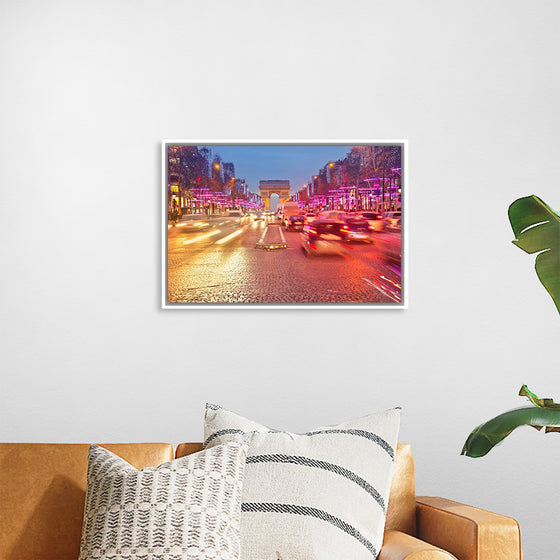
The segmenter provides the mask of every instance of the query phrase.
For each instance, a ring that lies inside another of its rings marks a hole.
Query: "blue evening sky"
[[[303,146],[285,145],[234,146],[214,145],[207,145],[212,151],[212,156],[219,154],[223,161],[234,163],[236,177],[246,180],[250,191],[259,192],[258,186],[260,180],[289,180],[292,194],[296,192],[309,182],[314,175],[328,162],[343,159],[353,146],[345,146],[307,145]]]

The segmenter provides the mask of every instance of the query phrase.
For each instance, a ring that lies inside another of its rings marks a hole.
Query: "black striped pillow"
[[[236,438],[239,434],[254,432],[249,449],[244,479],[241,524],[241,560],[323,560],[327,558],[369,560],[376,559],[381,546],[401,411],[397,408],[334,426],[321,427],[304,434],[295,434],[271,429],[215,405],[207,405],[205,420],[205,448]]]

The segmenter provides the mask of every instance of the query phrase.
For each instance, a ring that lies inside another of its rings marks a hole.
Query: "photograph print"
[[[406,205],[405,141],[314,143],[268,142],[264,143],[163,141],[163,177],[162,304],[163,308],[272,306],[277,307],[359,307],[406,308],[404,284],[405,269],[403,261]]]

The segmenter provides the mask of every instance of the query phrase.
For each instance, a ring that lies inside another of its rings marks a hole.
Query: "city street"
[[[236,220],[230,217],[218,217],[206,220],[194,227],[183,227],[181,223],[168,229],[168,303],[377,303],[398,304],[401,300],[401,261],[393,262],[386,257],[391,252],[400,251],[401,233],[376,233],[371,244],[345,243],[340,255],[307,256],[301,247],[300,232],[285,231],[273,215],[261,220]]]

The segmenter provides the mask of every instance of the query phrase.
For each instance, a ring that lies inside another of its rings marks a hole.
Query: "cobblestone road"
[[[401,278],[400,265],[388,262],[383,255],[383,246],[387,243],[400,243],[400,234],[378,234],[377,242],[371,245],[351,244],[348,256],[329,256],[307,257],[301,249],[300,232],[280,232],[280,226],[263,221],[241,224],[224,220],[215,222],[211,228],[195,232],[185,232],[178,228],[168,229],[168,302],[173,303],[386,303],[399,303]],[[264,238],[268,242],[275,242],[283,236],[288,248],[269,250],[255,247]]]

